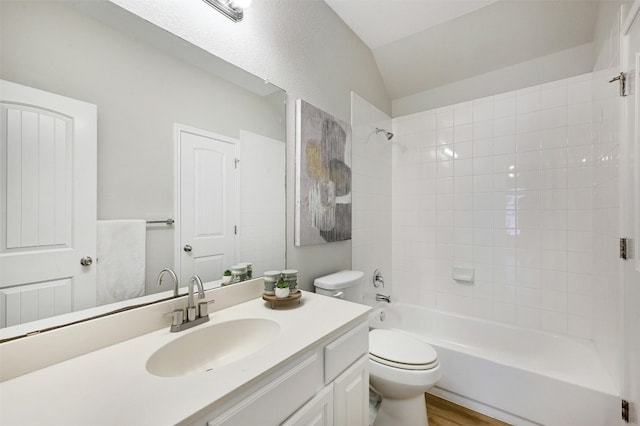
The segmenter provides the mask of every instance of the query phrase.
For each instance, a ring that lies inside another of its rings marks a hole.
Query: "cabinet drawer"
[[[322,386],[322,353],[317,350],[300,358],[289,366],[285,371],[281,371],[275,379],[267,383],[258,390],[219,416],[208,422],[207,426],[217,426],[222,425],[226,426],[267,425],[278,425],[307,401],[313,397]]]
[[[335,378],[361,356],[368,353],[368,335],[369,329],[366,321],[345,334],[325,346],[324,351],[325,364],[324,375],[325,384],[332,382]]]

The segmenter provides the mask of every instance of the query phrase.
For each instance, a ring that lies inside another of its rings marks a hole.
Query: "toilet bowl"
[[[378,411],[374,426],[407,426],[428,424],[424,393],[440,379],[441,371],[436,351],[425,342],[411,335],[396,330],[374,329],[369,332],[369,374],[370,384],[382,397],[382,402]],[[363,303],[363,273],[358,271],[343,271],[318,278],[313,282],[317,293],[358,303]]]
[[[441,370],[435,350],[424,342],[410,335],[394,330],[374,329],[369,332],[370,385],[384,396],[374,426],[409,425],[424,425],[428,424],[425,404],[424,393],[438,382],[441,377]]]

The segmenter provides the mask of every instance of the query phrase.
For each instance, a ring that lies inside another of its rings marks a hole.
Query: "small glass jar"
[[[247,270],[246,266],[236,265],[235,265],[230,268],[231,270],[232,275],[231,284],[232,284],[240,282],[245,281],[247,276]]]
[[[241,262],[243,263],[238,263],[239,266],[245,266],[246,268],[246,279],[252,279],[252,263],[248,262]]]
[[[287,282],[288,282],[290,291],[291,294],[299,292],[298,285],[298,271],[292,269],[282,270],[282,279]]]
[[[275,287],[277,283],[281,277],[281,271],[265,271],[264,274],[264,294],[269,295],[275,295]]]

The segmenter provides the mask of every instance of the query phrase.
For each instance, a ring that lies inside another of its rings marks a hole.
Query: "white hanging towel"
[[[97,220],[97,304],[101,305],[125,300],[144,295],[145,289],[145,256],[146,234],[146,220]]]

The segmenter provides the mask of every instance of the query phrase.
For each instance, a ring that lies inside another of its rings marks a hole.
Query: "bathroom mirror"
[[[183,218],[170,226],[162,222],[167,219],[181,219],[177,186],[178,128],[189,129],[234,143],[238,169],[235,173],[234,219],[236,230],[233,262],[253,262],[254,278],[266,270],[285,268],[285,92],[278,88],[176,37],[109,2],[99,1],[60,1],[4,0],[0,3],[0,79],[97,105],[97,220],[135,219],[161,223],[148,223],[146,227],[144,297],[62,316],[64,323],[150,301],[170,296],[172,282],[168,278],[160,289],[156,285],[156,278],[163,267],[179,269],[180,228],[189,218]],[[24,334],[51,325],[51,319],[3,328],[0,338]],[[7,315],[8,293],[15,294],[17,287],[2,281],[6,274],[0,274],[0,314]],[[35,262],[29,268],[44,268]]]

